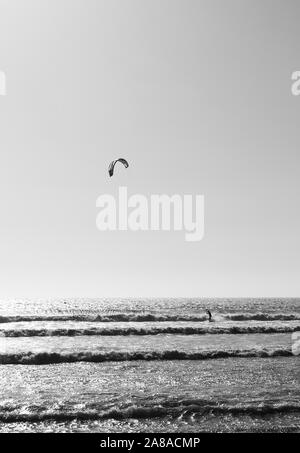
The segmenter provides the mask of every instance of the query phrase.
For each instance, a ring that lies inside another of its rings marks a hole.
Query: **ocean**
[[[295,346],[295,332],[300,331],[300,299],[171,299],[72,299],[33,300],[19,299],[0,302],[0,432],[276,432],[300,432],[300,357]],[[213,314],[212,322],[208,322],[207,309]]]

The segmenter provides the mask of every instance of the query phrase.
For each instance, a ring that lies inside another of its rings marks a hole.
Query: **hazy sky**
[[[291,96],[291,73],[300,69],[300,1],[294,0],[0,0],[0,70],[5,71],[7,79],[7,97],[0,96],[0,296],[300,296],[300,220],[299,207],[300,185],[300,97]],[[183,232],[99,232],[96,227],[96,199],[103,193],[116,194],[119,185],[127,185],[129,193],[205,194],[205,238],[200,242],[185,242]],[[120,168],[116,177],[109,179],[107,172],[109,161],[124,156],[132,164],[127,171]]]

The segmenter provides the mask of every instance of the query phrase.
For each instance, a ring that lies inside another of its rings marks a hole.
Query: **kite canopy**
[[[114,173],[114,169],[117,162],[119,162],[123,164],[125,168],[128,168],[129,166],[128,162],[124,159],[122,158],[120,158],[116,160],[111,162],[108,169],[110,177],[112,177]]]

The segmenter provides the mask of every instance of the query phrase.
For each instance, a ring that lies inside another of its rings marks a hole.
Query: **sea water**
[[[0,302],[0,432],[184,432],[269,431],[300,432],[300,357],[292,353],[292,333],[300,330],[300,299],[91,299],[13,300]],[[213,321],[209,322],[205,309],[212,311]]]

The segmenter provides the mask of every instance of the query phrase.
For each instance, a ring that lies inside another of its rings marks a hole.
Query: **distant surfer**
[[[208,310],[206,310],[206,314],[207,313],[209,317],[208,321],[209,319],[209,322],[212,322],[212,315],[210,311]]]

